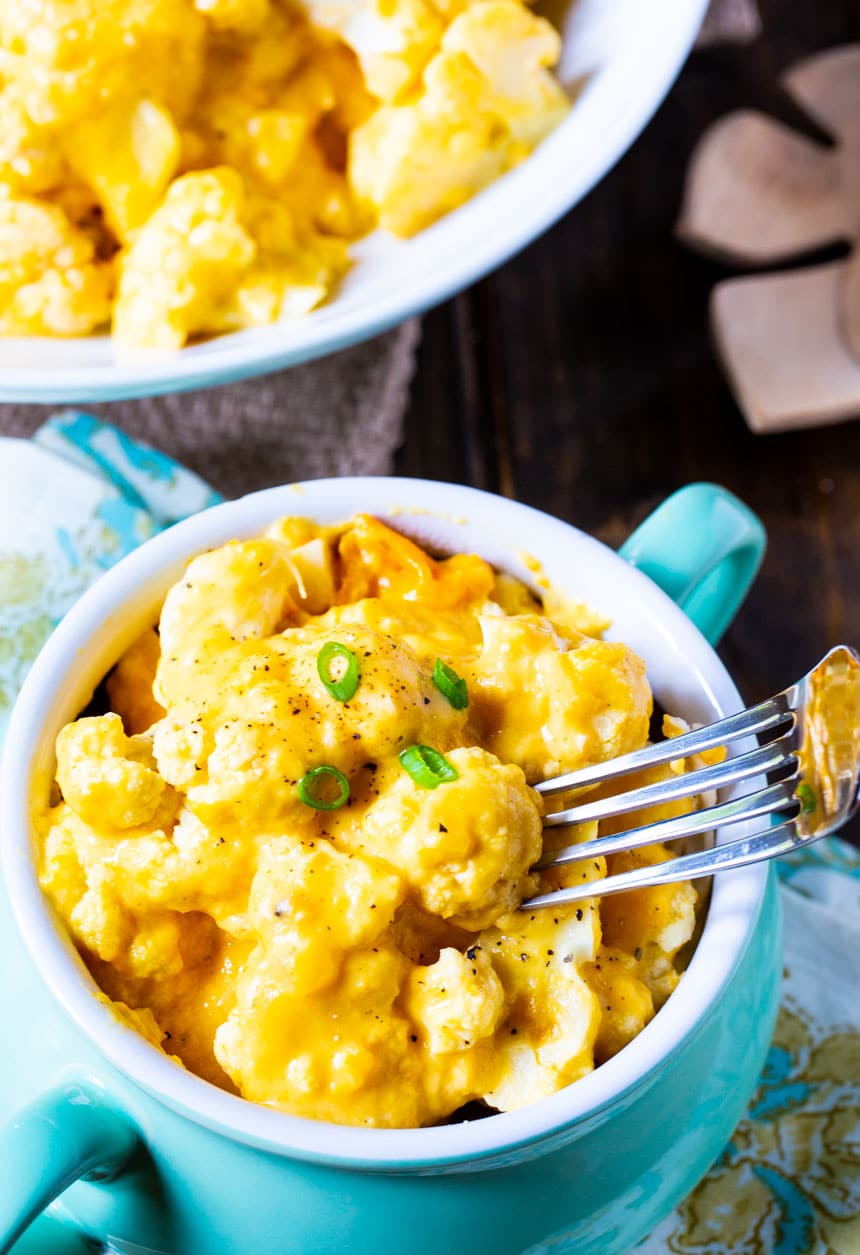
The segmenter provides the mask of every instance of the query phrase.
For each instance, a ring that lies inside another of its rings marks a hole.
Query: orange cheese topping
[[[195,558],[165,599],[156,633],[149,629],[107,677],[113,714],[73,721],[57,738],[57,780],[63,799],[44,816],[40,878],[101,988],[148,1039],[202,1077],[257,1102],[321,1120],[401,1128],[439,1121],[472,1099],[507,1110],[547,1095],[583,1075],[639,1032],[679,979],[674,958],[693,933],[695,894],[687,884],[599,900],[603,858],[536,875],[543,839],[537,778],[638,748],[646,739],[652,699],[642,662],[624,645],[585,635],[548,614],[531,593],[472,554],[436,559],[379,520],[363,515],[336,529],[287,518],[255,540],[235,541]],[[580,905],[525,914],[515,908],[537,888],[594,880],[595,896]],[[356,691],[339,701],[320,675],[319,651],[335,641],[357,660]],[[348,783],[348,801],[337,809],[315,809],[297,784],[321,765]],[[403,769],[399,753],[415,743],[444,754],[449,776],[431,787]],[[467,685],[468,703],[455,705],[433,679],[440,657]],[[610,860],[610,868],[669,856],[653,848]],[[591,824],[563,841],[595,835]]]

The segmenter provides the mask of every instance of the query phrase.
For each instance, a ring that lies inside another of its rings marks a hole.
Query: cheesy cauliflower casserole
[[[308,312],[326,297],[348,267],[348,244],[378,225],[405,237],[421,229],[522,160],[563,117],[570,103],[552,72],[561,51],[558,33],[520,0],[0,0],[0,334],[75,336],[111,327],[119,345],[178,348],[193,337],[238,329]]]
[[[642,1029],[679,980],[679,952],[694,935],[696,894],[686,882],[599,899],[604,874],[671,857],[659,846],[533,873],[543,849],[596,835],[597,824],[542,833],[540,797],[529,786],[547,776],[631,751],[647,742],[652,701],[643,663],[626,645],[603,640],[593,614],[549,596],[545,602],[474,555],[436,559],[375,518],[364,515],[333,529],[288,517],[257,539],[233,542],[195,558],[165,599],[159,621],[125,653],[106,681],[111,712],[70,722],[58,735],[55,802],[43,818],[40,879],[96,980],[120,1014],[157,1046],[208,1081],[259,1103],[334,1123],[403,1128],[438,1122],[476,1098],[496,1110],[513,1109],[559,1090],[617,1051]],[[596,896],[577,906],[518,911],[536,890],[593,880]],[[691,808],[687,800],[633,817],[641,822]],[[652,780],[692,765],[679,761],[643,775]]]

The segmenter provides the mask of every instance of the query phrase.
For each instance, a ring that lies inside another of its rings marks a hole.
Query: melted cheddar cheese
[[[570,99],[553,73],[562,49],[559,33],[521,0],[0,0],[0,335],[82,336],[110,326],[119,348],[177,349],[193,339],[305,315],[328,297],[350,266],[349,245],[377,226],[410,237],[524,159],[567,113]]]
[[[251,1100],[315,1119],[377,1127],[411,1127],[443,1120],[472,1099],[504,1111],[539,1099],[576,1080],[635,1036],[678,983],[677,955],[693,936],[696,897],[691,885],[681,884],[599,899],[604,858],[534,873],[544,847],[540,796],[530,787],[543,776],[611,758],[646,743],[652,703],[643,663],[628,647],[577,631],[569,614],[553,615],[528,589],[469,554],[438,560],[377,519],[360,515],[343,526],[325,529],[302,519],[282,519],[256,540],[234,541],[195,558],[164,600],[158,621],[122,657],[106,681],[111,712],[71,722],[58,736],[56,778],[61,800],[42,817],[41,882],[102,989],[121,1015],[157,1047],[202,1077]],[[359,667],[358,688],[341,700],[327,687],[319,653],[331,641],[344,648]],[[299,782],[320,765],[346,779],[349,799],[330,810],[309,804]],[[527,912],[516,909],[533,892],[586,880],[596,895],[577,906]],[[431,787],[402,766],[401,751],[416,744],[443,754],[448,776]],[[466,682],[467,702],[454,702],[433,677],[438,658]],[[611,857],[609,871],[670,857],[660,846]],[[595,836],[596,824],[546,832],[546,848]]]

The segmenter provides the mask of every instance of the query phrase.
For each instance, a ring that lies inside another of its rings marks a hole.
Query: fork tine
[[[536,896],[521,903],[520,910],[530,910],[550,906],[556,907],[586,899],[708,876],[718,871],[728,870],[787,853],[804,841],[797,831],[794,819],[789,819],[743,839],[719,845],[708,850],[671,859],[666,862],[641,868]]]
[[[660,842],[672,841],[700,834],[772,813],[795,801],[794,790],[797,772],[792,777],[759,791],[710,807],[687,814],[666,819],[619,833],[572,845],[550,853],[536,865],[536,871]]]
[[[787,765],[793,756],[791,752],[793,730],[789,730],[776,740],[767,745],[717,764],[686,773],[669,780],[661,781],[623,793],[582,803],[567,809],[544,816],[544,826],[551,827],[597,820],[687,796],[692,797],[710,789],[719,789],[728,785]]]
[[[793,727],[795,717],[789,701],[792,690],[787,690],[758,705],[675,738],[668,739],[608,761],[574,771],[537,783],[533,788],[547,797],[571,789],[602,782],[644,767],[668,762],[723,745],[741,735],[750,735],[771,730],[791,718]]]

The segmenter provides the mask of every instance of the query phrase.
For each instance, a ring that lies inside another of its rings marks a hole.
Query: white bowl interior
[[[542,6],[559,21],[565,41],[560,78],[578,96],[569,116],[527,161],[469,203],[408,242],[377,232],[354,247],[356,264],[333,300],[307,317],[220,337],[173,354],[141,353],[117,359],[108,336],[63,340],[0,338],[0,400],[76,402],[158,393],[212,384],[298,363],[367,338],[452,294],[520,249],[576,203],[618,159],[646,123],[676,75],[698,29],[708,0],[550,0]]]
[[[682,983],[650,1025],[616,1057],[567,1089],[530,1107],[477,1122],[416,1130],[371,1130],[337,1127],[276,1113],[227,1094],[180,1069],[122,1025],[93,994],[95,986],[62,928],[53,921],[38,886],[33,860],[30,798],[45,798],[54,770],[53,742],[61,726],[79,712],[106,671],[153,616],[154,609],[191,555],[232,538],[255,535],[280,514],[307,514],[322,522],[343,521],[358,510],[371,510],[429,546],[444,551],[478,551],[497,566],[529,579],[524,557],[536,556],[552,583],[613,617],[610,635],[627,641],[645,658],[655,693],[667,709],[703,721],[740,708],[739,696],[716,655],[681,611],[652,583],[595,540],[535,510],[470,489],[427,482],[388,479],[324,480],[265,491],[200,514],[153,539],[105,575],[68,614],[33,666],[13,715],[0,776],[0,840],[9,896],[25,940],[59,1001],[109,1059],[146,1089],[210,1127],[224,1129],[250,1143],[318,1159],[379,1167],[459,1161],[533,1140],[612,1101],[650,1075],[702,1019],[739,960],[758,914],[767,874],[761,865],[721,875],[714,887],[705,929]]]

